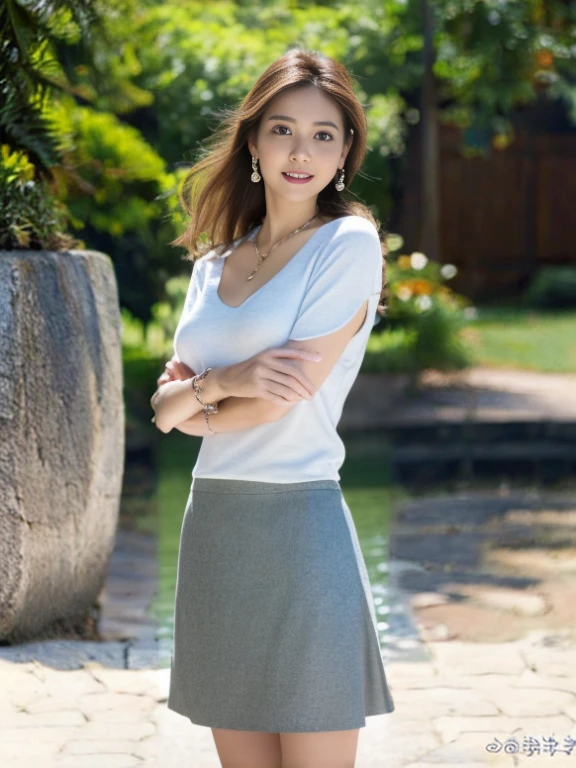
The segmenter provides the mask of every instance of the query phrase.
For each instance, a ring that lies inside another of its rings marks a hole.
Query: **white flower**
[[[413,269],[419,270],[423,269],[426,265],[428,261],[427,257],[423,253],[419,252],[413,252],[411,255],[411,265]]]
[[[405,286],[401,286],[403,287],[400,287],[397,293],[398,298],[403,301],[406,301],[410,299],[412,295],[412,292],[410,288]]]
[[[468,306],[470,307],[466,307],[463,311],[464,316],[468,319],[472,320],[477,318],[478,317],[478,313],[477,308],[473,306]]]
[[[458,270],[456,266],[448,263],[441,266],[440,272],[443,278],[447,279],[451,279],[457,274]]]
[[[424,311],[428,309],[432,306],[432,301],[429,295],[423,294],[416,298],[415,302],[420,310]]]

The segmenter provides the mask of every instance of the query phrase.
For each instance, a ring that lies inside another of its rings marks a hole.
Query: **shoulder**
[[[337,223],[334,233],[334,238],[336,239],[352,241],[356,238],[366,241],[370,241],[380,243],[380,239],[378,231],[372,222],[368,219],[362,216],[356,215],[349,215],[333,221]]]
[[[196,268],[196,265],[202,265],[202,267],[208,262],[217,258],[220,254],[221,249],[215,248],[211,248],[197,257],[194,263]]]
[[[197,257],[193,263],[193,269],[197,276],[197,278],[202,278],[207,270],[213,262],[217,260],[222,255],[223,247],[214,247],[206,251]]]
[[[326,262],[341,266],[343,262],[351,261],[356,264],[362,264],[368,268],[372,265],[381,264],[383,256],[382,245],[378,231],[374,224],[363,216],[351,215],[332,220],[328,228],[330,230],[324,244],[323,257]]]
[[[202,291],[205,283],[206,275],[206,271],[216,254],[214,249],[213,249],[195,258],[192,265],[191,284],[195,286],[198,291]]]

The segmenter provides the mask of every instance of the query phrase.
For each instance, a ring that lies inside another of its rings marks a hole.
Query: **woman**
[[[316,52],[291,50],[266,70],[237,109],[227,117],[211,151],[189,171],[181,200],[191,218],[188,230],[174,243],[187,246],[195,264],[174,342],[175,353],[152,399],[157,427],[203,437],[182,524],[176,588],[174,642],[168,708],[211,728],[223,768],[349,768],[354,765],[358,735],[366,716],[392,712],[394,707],[383,668],[371,589],[353,521],[339,485],[344,446],[335,429],[345,400],[359,369],[383,291],[383,249],[375,222],[367,208],[341,195],[361,165],[366,149],[366,119],[347,72],[341,64]],[[218,246],[199,243],[203,232]]]

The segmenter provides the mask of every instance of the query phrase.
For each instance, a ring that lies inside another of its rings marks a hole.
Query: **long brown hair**
[[[367,124],[364,108],[355,93],[351,76],[341,63],[317,51],[290,49],[265,70],[237,108],[221,110],[222,122],[201,150],[201,159],[190,168],[184,177],[178,198],[190,221],[184,233],[169,244],[187,248],[186,259],[194,262],[211,249],[223,250],[261,223],[266,213],[264,185],[251,183],[252,167],[248,139],[257,132],[261,118],[269,102],[277,95],[289,89],[313,86],[320,89],[338,103],[344,122],[344,134],[352,143],[344,164],[347,189],[362,165],[367,149]],[[363,216],[373,223],[380,237],[383,259],[383,286],[380,314],[385,310],[387,248],[381,226],[367,206],[348,197],[349,193],[338,192],[331,182],[318,194],[317,203],[320,215],[335,218],[347,215]]]

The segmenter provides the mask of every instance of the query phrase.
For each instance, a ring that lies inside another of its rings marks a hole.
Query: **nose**
[[[306,141],[302,140],[295,143],[292,149],[290,156],[290,160],[296,162],[310,162],[310,152],[307,146]]]

